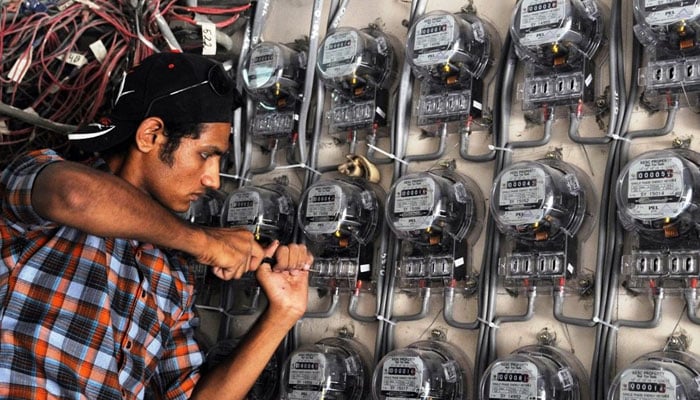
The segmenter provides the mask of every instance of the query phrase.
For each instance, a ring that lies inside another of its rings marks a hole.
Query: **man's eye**
[[[204,160],[208,159],[211,155],[212,154],[207,152],[204,152],[200,153],[200,155]]]

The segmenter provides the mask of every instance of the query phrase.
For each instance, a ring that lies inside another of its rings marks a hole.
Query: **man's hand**
[[[262,263],[256,273],[257,280],[263,289],[269,302],[268,314],[275,316],[281,326],[291,328],[306,310],[308,298],[308,271],[313,262],[313,257],[304,245],[277,246],[277,241],[264,250],[264,257],[276,256],[277,264],[273,270],[269,263]]]
[[[263,257],[263,248],[255,241],[252,233],[246,230],[236,230],[228,228],[204,228],[207,245],[202,248],[200,253],[195,255],[198,262],[211,266],[214,274],[222,280],[240,279],[247,271],[256,271]],[[273,251],[277,248],[275,244]]]

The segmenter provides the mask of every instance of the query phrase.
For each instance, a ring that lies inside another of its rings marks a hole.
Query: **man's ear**
[[[143,152],[149,152],[165,141],[164,123],[160,117],[148,117],[142,121],[137,130],[135,138],[135,142],[138,149]]]

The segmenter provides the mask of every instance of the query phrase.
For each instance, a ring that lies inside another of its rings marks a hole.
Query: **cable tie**
[[[399,158],[395,155],[385,151],[382,149],[369,143],[366,143],[367,146],[380,153],[392,159],[404,164],[404,165],[408,165],[408,162],[405,161]]]
[[[514,151],[510,148],[506,147],[502,147],[496,146],[489,144],[488,146],[489,150],[496,151],[503,151],[508,152],[512,152]]]
[[[605,326],[610,328],[616,331],[620,329],[618,327],[614,325],[604,321],[600,319],[597,316],[592,318],[594,323],[598,323]]]
[[[478,321],[490,327],[495,329],[499,329],[500,328],[499,325],[494,323],[490,321],[488,321],[482,318],[478,317],[477,320]]]
[[[385,318],[382,316],[378,314],[375,315],[375,316],[377,320],[382,321],[383,321],[390,324],[391,325],[395,326],[396,324],[396,322],[392,321],[389,319]]]
[[[323,174],[319,171],[310,167],[304,163],[299,163],[301,164],[297,164],[282,166],[277,166],[276,169],[285,169],[300,168],[308,170],[316,174],[317,175],[321,175]]]
[[[224,173],[219,173],[219,176],[232,179],[240,180],[248,182],[252,182],[252,180],[248,178],[241,176],[237,175],[233,175]]]
[[[620,140],[628,142],[630,142],[632,141],[628,138],[621,136],[617,134],[606,134],[607,137],[609,137],[614,140]]]

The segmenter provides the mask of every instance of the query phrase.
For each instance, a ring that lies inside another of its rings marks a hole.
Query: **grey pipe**
[[[331,299],[328,306],[326,310],[322,311],[315,311],[311,312],[307,311],[302,318],[305,319],[309,318],[312,319],[316,319],[327,318],[333,315],[337,309],[339,302],[339,288],[335,287],[332,294]]]
[[[470,155],[468,151],[469,149],[469,139],[471,135],[471,131],[465,127],[460,133],[460,140],[459,153],[462,159],[473,162],[486,162],[493,161],[496,157],[496,150],[492,149],[485,153],[476,155]],[[495,146],[495,142],[491,144]],[[495,134],[494,139],[495,140]]]
[[[447,125],[448,124],[444,123],[440,125],[439,136],[438,148],[432,153],[411,155],[407,155],[404,157],[404,161],[409,162],[416,162],[429,161],[436,160],[444,156],[446,150],[447,134]]]
[[[256,169],[252,169],[249,171],[249,175],[257,175],[267,173],[273,171],[277,166],[276,158],[279,145],[279,139],[273,139],[273,145],[270,151],[268,164],[266,166]]]
[[[700,317],[698,316],[697,309],[698,304],[697,297],[697,288],[694,287],[690,288],[686,288],[684,291],[684,297],[686,301],[687,309],[687,316],[690,321],[696,325],[700,325]]]
[[[443,299],[444,297],[443,317],[446,323],[450,326],[461,329],[473,330],[480,327],[480,322],[478,318],[471,322],[459,322],[455,320],[453,315],[454,295],[455,288],[451,286],[444,288]]]
[[[79,128],[76,126],[58,123],[54,122],[31,113],[26,112],[13,106],[0,102],[0,113],[9,117],[17,119],[35,126],[49,130],[56,133],[65,134],[72,133]]]

